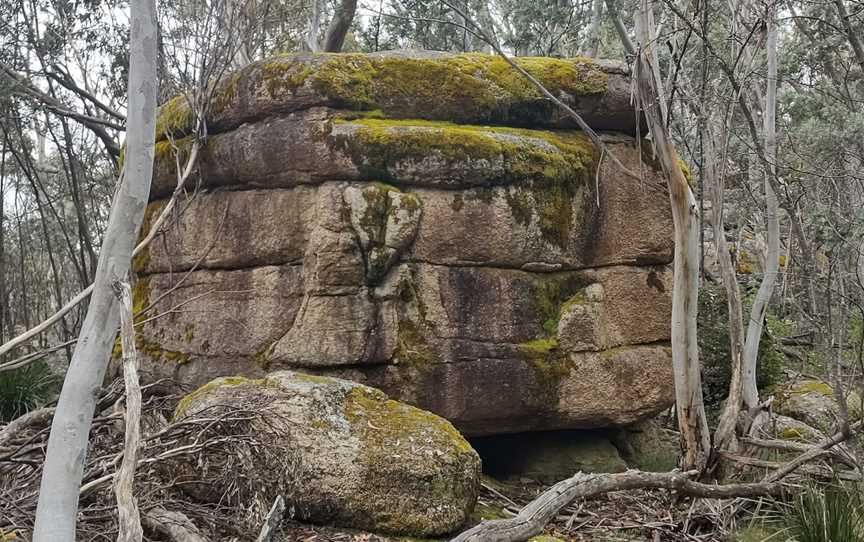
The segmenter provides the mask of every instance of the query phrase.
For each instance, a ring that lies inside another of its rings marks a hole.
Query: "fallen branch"
[[[804,474],[826,480],[839,479],[851,481],[861,481],[863,477],[854,473],[843,471],[837,471],[827,468],[816,466],[802,466],[798,467]],[[720,456],[728,460],[744,465],[761,468],[770,469],[781,469],[786,464],[751,457],[734,454],[727,452],[719,452]],[[813,460],[821,456],[830,454],[827,450],[821,450],[818,454],[812,457]]]
[[[774,472],[763,478],[763,483],[769,483],[776,482],[799,468],[806,463],[824,454],[827,450],[844,441],[854,432],[861,428],[863,422],[859,421],[850,426],[848,432],[841,431],[826,439],[808,451],[803,453],[793,460],[785,464]]]
[[[765,439],[753,437],[740,437],[739,442],[761,448],[785,451],[798,452],[808,452],[812,449],[814,445],[794,441],[771,439]],[[858,468],[853,458],[848,457],[848,452],[841,449],[832,449],[827,450],[827,454],[831,455],[832,459],[845,465],[853,469]]]
[[[777,482],[721,485],[705,484],[691,480],[696,471],[684,472],[652,473],[636,471],[613,474],[590,474],[580,473],[555,485],[526,506],[514,518],[484,522],[460,534],[451,542],[512,542],[523,541],[541,533],[546,524],[564,507],[575,499],[589,497],[614,491],[654,488],[670,489],[686,495],[709,498],[764,497],[776,497],[782,493],[782,486]]]
[[[8,442],[20,431],[30,426],[44,424],[52,419],[55,409],[52,407],[45,407],[27,413],[13,420],[0,430],[0,446],[4,446]]]
[[[265,519],[264,524],[256,541],[257,542],[270,542],[276,530],[281,524],[285,507],[285,503],[283,497],[280,495],[275,499],[273,504]]]

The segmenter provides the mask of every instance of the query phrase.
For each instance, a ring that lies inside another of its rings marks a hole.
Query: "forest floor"
[[[780,542],[784,537],[770,536],[758,528],[749,529],[747,525],[737,525],[735,534],[730,533],[728,523],[719,520],[731,517],[732,502],[675,500],[670,492],[663,490],[636,490],[608,494],[595,498],[575,502],[563,509],[547,527],[544,536],[539,537],[538,542],[632,542],[639,541],[662,542],[760,542],[764,540]],[[483,519],[496,519],[511,517],[547,487],[531,481],[503,483],[484,477],[484,483],[471,522],[476,523]],[[421,540],[401,537],[391,537],[356,531],[286,521],[282,526],[280,542],[421,542]],[[758,503],[746,503],[750,509],[758,507]]]

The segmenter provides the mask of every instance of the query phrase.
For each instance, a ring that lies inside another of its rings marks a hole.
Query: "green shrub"
[[[727,395],[731,376],[729,335],[728,326],[728,309],[725,289],[721,286],[702,286],[699,295],[699,319],[698,338],[702,368],[703,392],[705,402],[708,407],[717,407]],[[756,375],[757,385],[760,389],[765,389],[779,382],[782,375],[784,356],[776,350],[774,339],[765,325],[760,343]]]
[[[35,362],[26,366],[10,371],[0,373],[0,422],[8,422],[28,412],[45,404],[56,391],[57,380],[45,362]]]
[[[864,542],[864,522],[862,522],[862,502],[859,489],[846,487],[839,485],[834,485],[824,488],[811,486],[798,493],[790,505],[785,517],[789,535],[797,542]]]

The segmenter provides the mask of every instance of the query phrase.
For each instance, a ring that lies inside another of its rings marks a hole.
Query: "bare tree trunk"
[[[767,83],[765,97],[764,126],[765,152],[768,165],[764,174],[764,189],[765,193],[767,250],[763,278],[752,307],[744,347],[742,392],[744,404],[750,409],[757,409],[759,402],[759,397],[756,382],[756,370],[759,346],[763,330],[765,315],[776,284],[779,270],[780,242],[779,219],[779,206],[777,196],[772,186],[771,179],[776,176],[776,120],[777,52],[776,5],[772,3],[769,7],[767,26]]]
[[[723,220],[724,189],[721,178],[717,171],[717,158],[712,136],[708,129],[703,140],[703,158],[705,178],[711,194],[712,204],[711,222],[719,267],[727,298],[731,377],[727,400],[718,422],[714,438],[715,449],[735,452],[737,448],[737,422],[742,401],[742,382],[744,335],[743,315],[740,291],[730,253],[726,241]]]
[[[663,92],[658,78],[652,50],[654,29],[653,15],[647,0],[642,0],[637,28],[641,49],[636,59],[636,69],[639,101],[654,141],[654,146],[661,166],[667,178],[674,225],[674,273],[671,339],[676,398],[676,409],[681,437],[683,469],[702,471],[706,466],[710,450],[710,436],[703,403],[697,337],[697,323],[699,264],[698,204],[677,160],[677,154],[667,129],[664,114]]]
[[[101,249],[91,301],[61,393],[53,423],[43,470],[33,538],[34,542],[74,542],[80,483],[96,401],[112,347],[119,316],[119,307],[110,285],[128,273],[136,237],[141,224],[150,189],[154,154],[155,122],[157,89],[156,80],[156,52],[157,32],[155,0],[131,0],[130,5],[130,68],[125,173],[121,174],[120,187],[115,198]]]
[[[595,58],[598,56],[600,43],[600,33],[603,16],[603,0],[594,0],[592,8],[592,17],[584,50],[583,55],[590,58]]]
[[[320,50],[320,46],[318,42],[318,36],[320,24],[320,11],[319,0],[311,0],[311,12],[310,14],[308,32],[306,37],[305,48],[309,51],[316,52]]]
[[[2,148],[0,148],[0,344],[5,343],[6,316],[8,309],[6,277],[5,226],[5,207],[6,203],[5,196],[6,163],[6,142],[4,139]]]
[[[115,479],[114,488],[118,506],[119,528],[117,542],[141,542],[143,535],[140,516],[133,490],[134,479],[140,441],[140,421],[142,402],[138,373],[138,360],[135,343],[131,289],[127,281],[117,281],[114,285],[120,305],[122,360],[126,395],[125,434],[124,449],[122,463]]]
[[[335,10],[333,18],[330,23],[327,30],[325,40],[324,51],[329,52],[341,52],[345,38],[355,15],[357,4],[357,0],[342,0]]]
[[[493,40],[497,41],[497,31],[494,18],[492,16],[489,6],[489,0],[472,0],[471,2],[474,13],[476,13],[477,23],[482,28],[487,29],[487,33]],[[489,44],[482,40],[472,39],[472,50],[485,53],[492,53],[493,49]]]

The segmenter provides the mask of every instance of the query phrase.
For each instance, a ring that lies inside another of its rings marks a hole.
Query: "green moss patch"
[[[233,377],[221,377],[203,385],[180,400],[177,405],[174,412],[173,419],[176,420],[183,417],[187,412],[190,406],[203,397],[217,389],[225,387],[247,385],[266,385],[266,379],[260,379],[252,380],[238,375]]]
[[[388,399],[386,395],[375,389],[358,386],[347,392],[343,412],[351,427],[351,432],[362,441],[360,460],[365,464],[368,475],[366,487],[370,490],[361,498],[370,499],[380,495],[375,489],[388,472],[398,473],[398,466],[394,465],[394,454],[411,449],[411,441],[425,449],[435,450],[435,454],[428,457],[428,472],[425,476],[415,473],[416,479],[404,480],[404,484],[412,484],[412,489],[432,496],[432,502],[469,501],[473,504],[477,488],[461,479],[454,480],[451,473],[444,473],[444,470],[455,470],[464,476],[464,464],[479,463],[473,448],[449,422],[431,413]],[[453,512],[448,510],[429,509],[425,510],[405,510],[377,518],[377,523],[384,532],[422,533],[432,517],[440,513],[445,517]],[[375,509],[399,509],[391,504],[371,507]]]
[[[276,108],[289,110],[317,103],[345,109],[373,111],[387,117],[498,123],[525,126],[547,123],[555,116],[555,106],[543,97],[535,87],[505,61],[497,56],[472,53],[413,58],[356,54],[306,54],[281,55],[254,63],[220,81],[214,91],[208,119],[211,123],[236,103],[245,108],[250,100],[268,99],[285,106]],[[591,60],[583,58],[563,59],[522,57],[513,60],[543,84],[554,95],[586,96],[603,94],[608,88],[608,75]],[[180,95],[160,107],[157,123],[158,138],[189,132],[194,120],[185,98]],[[302,94],[303,101],[295,99]],[[292,100],[299,103],[289,106]]]
[[[537,396],[549,400],[556,401],[559,382],[570,374],[573,364],[567,355],[559,349],[558,337],[558,328],[561,317],[569,307],[585,301],[584,289],[586,284],[577,274],[564,272],[545,275],[537,278],[531,288],[534,313],[538,315],[540,332],[536,338],[520,343],[518,347],[524,358],[532,367],[539,386],[543,388]]]
[[[479,523],[484,521],[513,518],[514,514],[505,509],[503,506],[495,504],[490,504],[478,503],[475,507],[473,512],[470,517],[470,520],[475,523]]]
[[[584,288],[588,285],[574,273],[565,272],[540,276],[535,281],[531,289],[534,310],[539,314],[541,326],[547,338],[553,338],[557,336],[558,326],[561,317],[571,306],[585,302]]]
[[[184,135],[190,131],[194,122],[194,115],[185,96],[179,95],[169,100],[159,107],[156,121],[155,130],[157,140],[166,139],[175,135]]]
[[[440,442],[435,442],[434,449],[473,454],[473,449],[460,433],[446,420],[429,412],[387,398],[383,392],[370,388],[358,386],[349,391],[345,401],[344,414],[355,429],[375,452],[387,452],[388,442],[412,436],[425,439],[434,434]],[[433,427],[436,431],[427,431]]]

